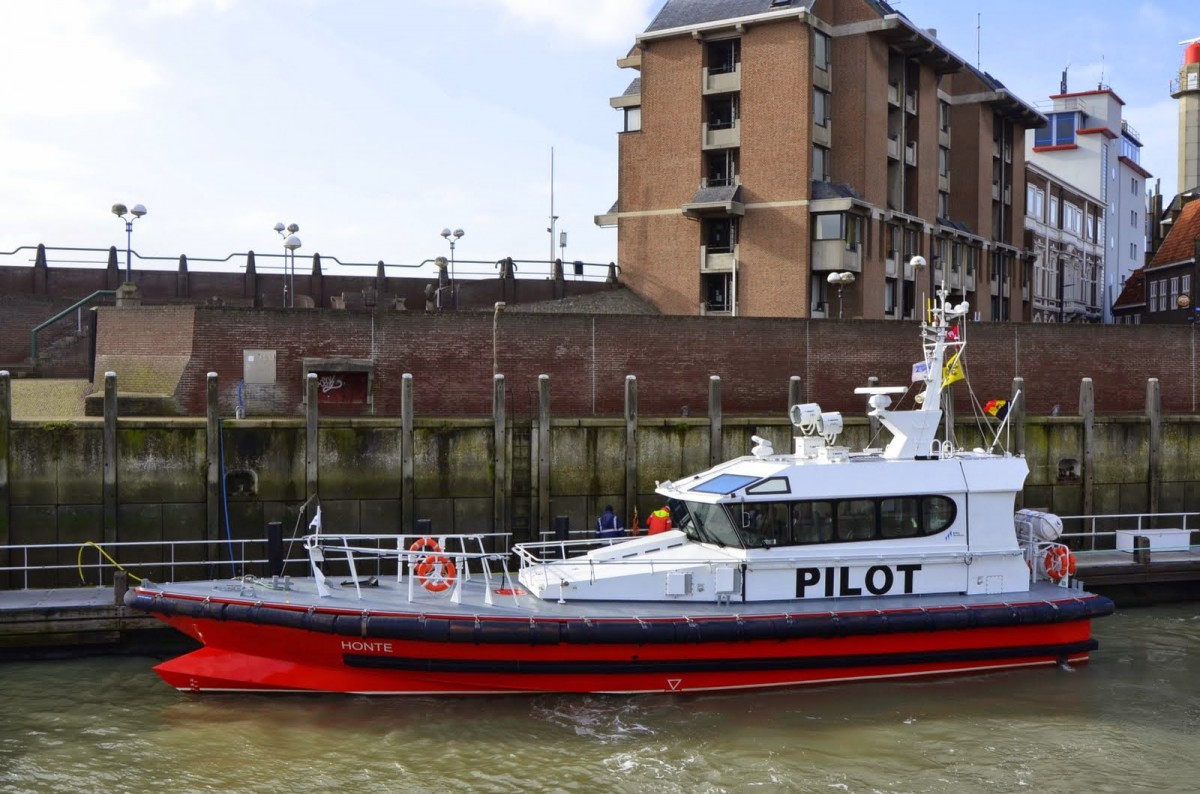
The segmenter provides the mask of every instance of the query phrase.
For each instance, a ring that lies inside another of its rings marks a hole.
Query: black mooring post
[[[283,556],[283,523],[279,521],[275,521],[267,523],[267,576],[277,576],[282,575],[284,561]]]

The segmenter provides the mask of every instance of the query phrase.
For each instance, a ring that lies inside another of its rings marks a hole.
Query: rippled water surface
[[[476,699],[379,699],[337,696],[186,695],[174,692],[157,678],[147,657],[0,664],[0,792],[174,792],[197,791],[303,792],[523,792],[532,791],[763,792],[1196,791],[1200,779],[1200,604],[1124,611],[1094,624],[1101,646],[1091,664],[1074,670],[1040,669],[908,683],[873,683],[738,694],[622,697],[549,695]]]

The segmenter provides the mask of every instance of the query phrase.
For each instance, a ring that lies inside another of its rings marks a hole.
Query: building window
[[[889,277],[885,279],[884,306],[884,313],[888,316],[894,316],[896,308],[897,286],[897,279],[893,277]]]
[[[1136,243],[1130,242],[1130,256],[1131,260],[1135,260],[1137,256],[1136,249]]]
[[[730,94],[710,98],[707,103],[708,117],[708,124],[710,129],[727,129],[734,126],[738,117],[738,94]]]
[[[864,220],[861,216],[855,215],[847,214],[845,218],[846,234],[846,249],[852,251],[858,250],[863,238],[863,232]]]
[[[938,172],[940,176],[946,177],[950,177],[950,149],[946,147],[939,147]]]
[[[829,162],[829,149],[815,144],[813,148],[812,180],[817,181],[826,182],[830,181]]]
[[[1034,218],[1040,221],[1044,221],[1044,203],[1045,195],[1042,189],[1032,185],[1027,185],[1027,216]]]
[[[939,121],[941,132],[949,132],[951,124],[951,107],[949,103],[943,100],[939,100]]]
[[[828,127],[830,120],[830,93],[820,88],[814,88],[813,97],[813,118],[815,125],[822,127]]]
[[[1086,241],[1095,242],[1097,238],[1096,227],[1096,218],[1094,212],[1088,211],[1086,218]]]
[[[843,238],[843,215],[839,213],[821,213],[813,216],[813,239],[818,241],[823,240],[839,240]]]
[[[945,219],[949,219],[949,208],[950,194],[944,191],[939,191],[938,196],[938,213],[937,217]]]
[[[1131,194],[1136,196],[1139,192],[1136,178],[1131,178]]]
[[[821,273],[812,273],[810,281],[811,309],[814,312],[825,312],[827,308],[827,273],[819,272]]]
[[[735,72],[740,59],[740,40],[735,38],[709,42],[707,46],[708,68],[710,73],[715,74]]]
[[[814,30],[813,46],[815,67],[823,71],[829,71],[830,67],[830,37],[820,31]]]
[[[721,312],[730,312],[732,308],[732,273],[709,273],[703,275],[702,279],[706,312],[710,313]]]
[[[1135,228],[1137,227],[1137,214],[1135,210],[1131,210],[1130,213],[1131,222],[1131,226]]]
[[[1051,196],[1049,202],[1049,214],[1048,223],[1055,228],[1060,228],[1059,223],[1059,202],[1057,196]]]
[[[1064,202],[1063,209],[1063,229],[1070,231],[1078,236],[1082,234],[1082,212],[1080,208],[1067,202]]]
[[[886,258],[893,259],[897,258],[900,250],[901,236],[899,227],[893,224],[887,224],[885,234]]]
[[[641,110],[640,106],[625,107],[624,122],[624,132],[641,131]]]
[[[704,242],[708,253],[728,253],[732,252],[736,243],[737,227],[736,218],[712,218],[704,221]]]
[[[1150,298],[1148,302],[1148,307],[1151,312],[1155,312],[1158,311],[1159,282],[1156,280],[1150,282]]]
[[[1078,112],[1064,112],[1047,115],[1049,122],[1047,126],[1035,130],[1034,147],[1040,147],[1068,145],[1075,143],[1075,135]]]
[[[709,152],[704,159],[706,168],[705,181],[706,186],[715,187],[735,185],[737,177],[738,149],[722,149]]]

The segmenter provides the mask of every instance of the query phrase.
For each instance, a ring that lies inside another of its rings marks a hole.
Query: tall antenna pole
[[[549,257],[548,261],[551,266],[551,270],[553,273],[553,267],[555,244],[555,227],[557,219],[554,210],[554,148],[552,145],[550,155],[550,225],[547,230],[549,234],[550,240]]]
[[[981,71],[981,59],[980,55],[981,45],[981,13],[977,12],[977,59],[976,68]]]

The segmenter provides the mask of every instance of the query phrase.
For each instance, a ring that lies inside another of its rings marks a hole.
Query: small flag
[[[314,517],[309,525],[309,530],[316,534],[320,534],[322,526],[321,515],[321,508],[318,506]]]
[[[925,380],[928,370],[927,362],[917,362],[912,365],[911,378],[911,382],[915,383]]]
[[[965,376],[960,359],[962,350],[958,350],[945,364],[943,370],[943,387],[951,385],[959,380],[963,380]]]
[[[948,342],[958,342],[960,338],[959,326],[957,324],[947,328],[945,339]]]
[[[1008,412],[1008,401],[1001,399],[995,399],[987,402],[984,408],[985,412],[994,417],[1003,420],[1006,416]]]

